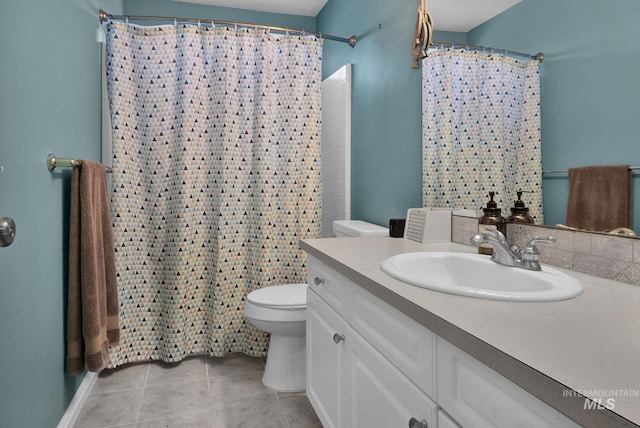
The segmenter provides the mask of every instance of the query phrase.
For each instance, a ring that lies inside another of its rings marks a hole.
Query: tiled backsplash
[[[556,244],[540,244],[541,261],[548,264],[601,277],[620,281],[640,286],[640,239],[634,239],[602,234],[568,231],[545,227],[532,225],[509,223],[507,227],[507,238],[510,244],[521,246],[530,238],[534,236],[552,236],[556,238]],[[469,245],[470,238],[478,232],[478,219],[454,215],[452,219],[452,240],[458,243]]]
[[[469,217],[456,215],[452,215],[452,241],[461,244],[470,245],[470,239],[478,233],[478,219],[475,217]]]

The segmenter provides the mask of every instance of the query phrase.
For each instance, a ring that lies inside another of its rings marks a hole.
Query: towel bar
[[[568,169],[563,169],[565,170],[544,170],[542,171],[543,175],[546,174],[564,174],[568,173]],[[639,170],[640,170],[640,166],[631,166],[630,165],[629,170],[633,172]]]
[[[81,164],[82,160],[78,160],[70,158],[59,158],[53,154],[49,154],[47,158],[47,167],[49,171],[53,171],[56,167],[73,167]],[[107,173],[112,173],[112,168],[110,167],[105,167]]]

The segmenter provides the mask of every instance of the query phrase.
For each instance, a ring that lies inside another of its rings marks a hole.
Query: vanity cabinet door
[[[501,375],[443,339],[437,338],[437,399],[440,406],[463,427],[492,428],[498,427],[509,428],[517,427],[524,428],[560,427],[579,428],[577,424]]]
[[[342,391],[344,382],[343,363],[346,344],[347,323],[309,288],[307,292],[307,320],[306,324],[307,368],[307,395],[310,401],[322,423],[324,428],[334,428],[346,426],[339,421],[346,405]]]
[[[413,417],[417,422],[415,426],[437,427],[438,406],[432,400],[373,347],[350,327],[345,341],[347,353],[346,370],[345,375],[349,381],[345,385],[344,397],[348,400],[345,404],[346,415],[344,427],[408,427]]]
[[[435,335],[427,329],[362,288],[353,286],[353,307],[349,324],[369,343],[424,392],[433,399],[435,395]]]

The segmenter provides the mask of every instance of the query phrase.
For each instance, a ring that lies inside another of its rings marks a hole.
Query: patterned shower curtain
[[[256,288],[285,283],[306,282],[305,256],[298,248],[299,239],[320,237],[320,97],[322,41],[311,37],[286,36],[276,39],[265,31],[189,25],[145,27],[113,22],[107,28],[107,77],[113,136],[113,193],[112,204],[119,287],[121,338],[119,346],[112,349],[110,367],[141,360],[179,361],[190,354],[204,353],[219,357],[230,351],[257,356],[265,354],[269,336],[253,328],[243,317],[245,295]]]
[[[524,191],[523,198],[537,224],[543,223],[540,118],[540,89],[538,61],[516,59],[502,55],[457,49],[435,50],[423,62],[422,112],[423,124],[423,206],[463,208],[477,210],[486,205],[489,190],[497,192],[496,199],[506,218],[519,190]]]

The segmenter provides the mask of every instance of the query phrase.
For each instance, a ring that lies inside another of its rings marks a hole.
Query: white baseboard
[[[84,377],[84,378],[71,401],[57,427],[58,428],[72,428],[78,417],[83,406],[91,392],[93,387],[96,382],[98,377],[98,373],[92,372],[87,372]]]

